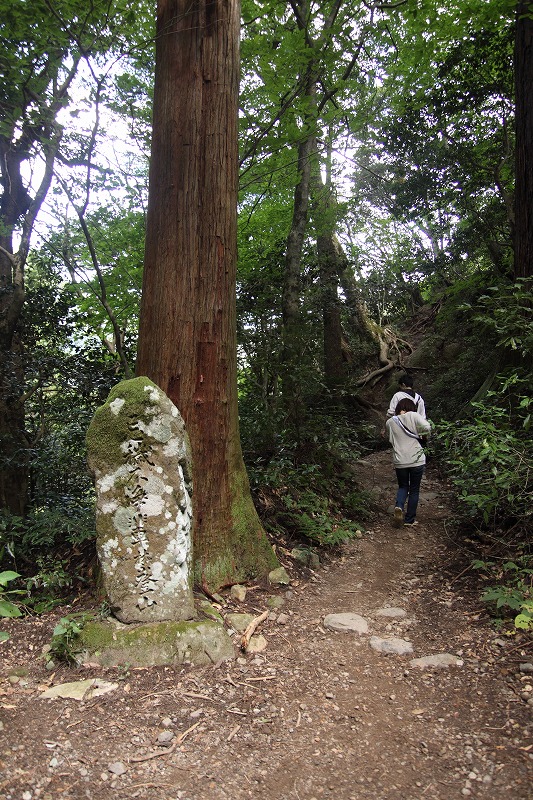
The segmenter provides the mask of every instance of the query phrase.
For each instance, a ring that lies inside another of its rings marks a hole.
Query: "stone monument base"
[[[94,663],[103,666],[152,666],[186,664],[199,665],[212,664],[222,661],[233,660],[235,656],[233,643],[224,625],[214,620],[186,621],[165,621],[153,623],[133,625],[126,625],[116,621],[105,620],[86,622],[80,635],[81,652],[78,658],[79,663]]]

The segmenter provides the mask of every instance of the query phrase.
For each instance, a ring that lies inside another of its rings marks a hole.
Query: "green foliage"
[[[499,528],[519,522],[525,526],[533,515],[533,455],[530,436],[525,431],[528,414],[523,414],[530,406],[530,397],[523,397],[518,408],[505,408],[499,405],[503,397],[498,393],[490,391],[485,402],[472,404],[472,419],[456,422],[441,422],[436,437],[444,447],[442,455],[457,495],[458,510],[475,524]]]
[[[59,548],[65,549],[74,547],[94,538],[95,534],[94,511],[90,504],[85,507],[66,504],[59,508],[43,506],[31,510],[25,518],[18,517],[5,510],[0,510],[0,542],[7,546],[13,558],[30,563],[38,563],[39,557]]]
[[[48,557],[37,560],[38,571],[30,577],[23,579],[20,573],[10,570],[0,571],[0,617],[20,617],[28,613],[39,614],[46,613],[64,601],[65,590],[71,588],[74,578],[67,562]],[[8,589],[8,584],[14,581],[24,582],[25,588]],[[7,639],[7,634],[0,634],[0,641]]]
[[[38,572],[25,580],[27,596],[25,604],[34,614],[42,614],[65,602],[65,592],[71,589],[75,579],[72,568],[66,560],[48,557],[39,557],[37,561]]]
[[[529,555],[525,555],[513,561],[473,561],[473,566],[484,573],[485,580],[498,580],[497,585],[489,586],[483,593],[481,599],[487,603],[496,617],[513,617],[515,629],[533,630],[533,558]]]
[[[51,659],[72,664],[76,662],[76,657],[80,650],[79,637],[85,624],[94,618],[92,614],[85,612],[69,615],[60,619],[54,629],[47,657]]]
[[[9,583],[19,578],[19,574],[11,570],[0,572],[0,617],[20,617],[22,613],[17,605],[7,598],[8,596],[12,597],[20,594],[20,590],[11,590],[7,588]]]
[[[533,351],[533,322],[532,305],[533,297],[531,280],[519,279],[512,283],[502,283],[487,288],[486,293],[479,297],[477,304],[472,310],[475,314],[475,318],[483,327],[496,334],[498,347],[517,353],[531,369],[531,359]]]
[[[9,583],[18,579],[21,575],[11,570],[0,572],[0,618],[15,618],[23,615],[18,605],[9,599],[20,594],[20,590],[7,589]],[[6,641],[10,638],[8,633],[4,631],[0,631],[0,643]]]
[[[339,545],[350,539],[361,535],[363,525],[345,517],[335,509],[335,503],[311,490],[306,490],[299,494],[295,492],[281,497],[283,505],[287,508],[287,513],[281,515],[284,524],[297,538],[301,537],[322,546],[332,546]]]
[[[530,285],[525,281],[502,282],[496,286],[469,294],[463,290],[464,302],[460,302],[460,287],[456,287],[452,318],[458,326],[462,314],[465,325],[471,328],[471,341],[475,343],[476,334],[480,342],[457,359],[458,364],[472,363],[472,372],[478,371],[477,353],[484,350],[492,359],[492,368],[487,364],[484,385],[481,380],[477,398],[464,408],[460,418],[453,422],[441,421],[435,438],[442,448],[442,458],[447,467],[457,495],[459,512],[475,525],[496,529],[516,525],[525,531],[533,516],[533,450],[530,433],[533,398],[531,391],[532,378],[533,326]],[[455,386],[461,384],[457,364],[446,373],[449,384]]]
[[[334,546],[359,535],[364,528],[362,522],[368,516],[368,499],[365,494],[354,489],[351,473],[342,471],[342,463],[352,461],[360,451],[360,446],[354,443],[354,437],[348,444],[348,439],[353,432],[347,423],[338,439],[327,441],[327,429],[318,431],[320,421],[324,426],[326,414],[317,415],[315,431],[307,427],[306,434],[313,433],[303,449],[294,444],[290,448],[287,436],[283,447],[265,463],[261,458],[247,467],[250,481],[259,511],[266,528],[277,534],[286,534],[296,539],[324,546]],[[340,420],[333,415],[329,423],[341,433]]]

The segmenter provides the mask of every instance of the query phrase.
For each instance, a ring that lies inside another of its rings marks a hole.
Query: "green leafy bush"
[[[474,318],[482,324],[486,329],[494,331],[498,338],[498,346],[517,352],[525,359],[530,359],[533,351],[532,285],[532,281],[525,279],[519,279],[512,283],[488,287],[485,292],[478,300],[477,308],[478,312]]]
[[[39,558],[45,558],[48,553],[57,551],[61,548],[78,545],[95,538],[94,510],[89,502],[85,505],[66,500],[63,506],[55,504],[49,507],[44,505],[32,509],[25,518],[14,515],[4,509],[0,511],[0,547],[15,561],[21,559],[27,563],[39,564]]]
[[[262,475],[264,481],[255,487],[255,495],[265,527],[272,532],[284,532],[298,540],[303,540],[323,546],[335,546],[357,535],[364,529],[362,522],[368,515],[368,500],[365,494],[354,490],[352,476],[342,474],[331,477],[322,475],[320,464],[309,464],[297,466],[276,463]]]
[[[17,604],[12,602],[9,598],[19,594],[19,590],[11,590],[7,588],[9,583],[19,578],[19,574],[12,570],[0,572],[0,617],[7,618],[12,618],[19,617],[23,614]],[[5,641],[10,638],[6,631],[0,631],[0,642]]]
[[[8,584],[21,576],[17,573],[11,570],[0,572],[0,617],[20,617],[22,613],[17,605],[7,598],[9,596],[20,595],[20,590],[7,589]]]
[[[488,587],[482,594],[481,599],[487,603],[496,617],[512,617],[516,629],[533,630],[533,558],[529,555],[524,555],[513,561],[473,561],[473,567],[483,572],[486,580],[497,583]]]
[[[74,614],[61,618],[54,629],[48,653],[48,658],[68,663],[75,663],[77,654],[80,652],[79,636],[86,622],[93,618],[93,615],[86,612],[81,612],[78,614]]]
[[[469,519],[475,524],[493,528],[509,526],[518,523],[526,526],[533,516],[533,451],[529,430],[531,397],[519,396],[517,400],[504,407],[502,401],[504,394],[500,392],[490,392],[483,403],[473,403],[471,419],[455,422],[441,423],[436,436],[440,443],[441,455],[456,492],[459,513]]]

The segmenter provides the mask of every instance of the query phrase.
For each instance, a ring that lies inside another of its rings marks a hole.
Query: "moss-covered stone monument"
[[[123,623],[187,620],[194,617],[192,586],[192,477],[190,448],[182,417],[167,396],[146,377],[123,381],[113,388],[105,404],[97,410],[87,432],[88,462],[95,479],[97,498],[96,512],[97,546],[104,588],[114,615]]]

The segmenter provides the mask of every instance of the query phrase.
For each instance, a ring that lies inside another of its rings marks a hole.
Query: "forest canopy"
[[[243,0],[240,37],[239,174],[236,287],[237,380],[241,444],[256,507],[268,534],[317,546],[335,545],[364,527],[369,501],[350,478],[349,463],[383,444],[380,434],[385,407],[405,366],[414,371],[436,427],[435,457],[454,484],[460,525],[502,539],[521,554],[532,512],[530,423],[533,338],[531,279],[533,260],[533,114],[532,5],[524,0],[458,0],[443,5],[430,0],[371,4],[357,1]],[[82,573],[94,546],[93,489],[86,468],[85,433],[93,414],[116,382],[135,373],[146,227],[156,41],[156,3],[94,0],[0,0],[2,81],[0,85],[0,530],[2,563],[28,575]]]

